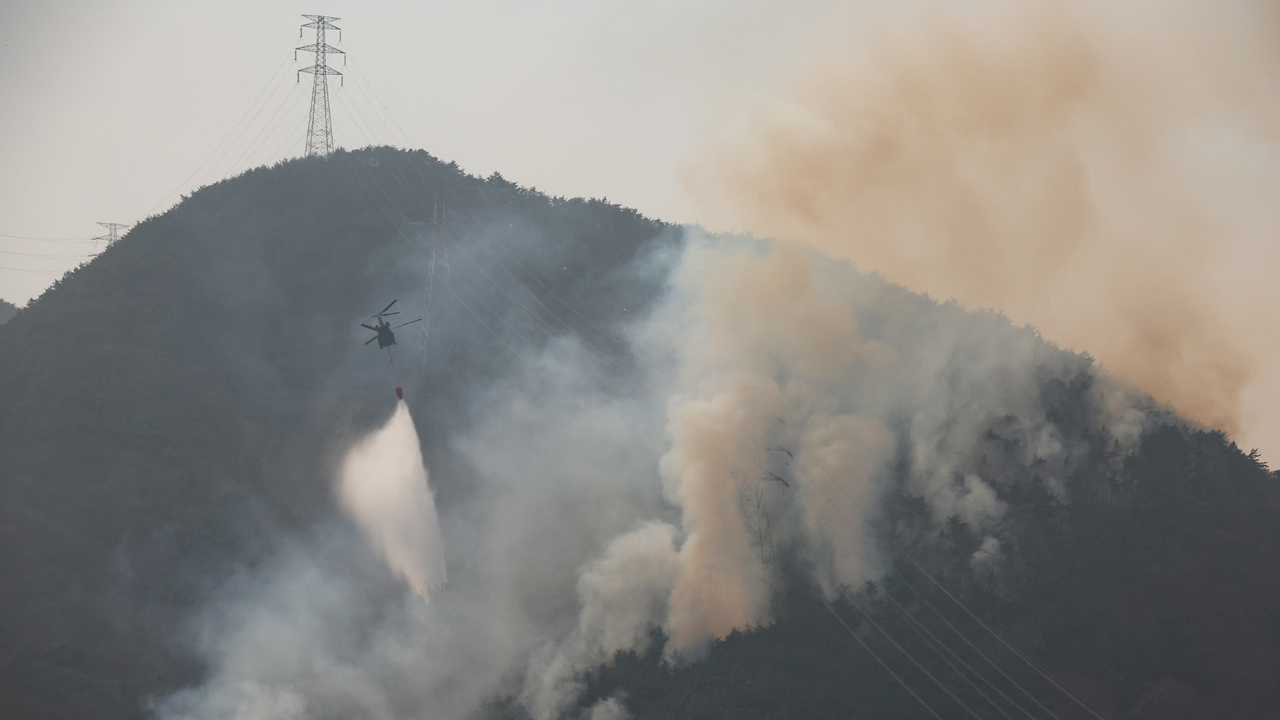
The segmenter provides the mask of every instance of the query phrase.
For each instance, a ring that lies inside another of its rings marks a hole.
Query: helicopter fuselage
[[[396,344],[396,340],[389,323],[382,322],[378,324],[376,331],[379,349],[384,349]]]
[[[385,317],[401,314],[397,311],[390,313],[390,308],[397,302],[393,300],[383,311],[365,319],[375,319],[375,325],[370,325],[361,322],[362,327],[375,332],[375,336],[365,341],[365,346],[377,340],[379,349],[387,349],[396,344],[396,340],[392,327]],[[397,328],[416,323],[421,322],[422,318],[414,320],[395,326]]]

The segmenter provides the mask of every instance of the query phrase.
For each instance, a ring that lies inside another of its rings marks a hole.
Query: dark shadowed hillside
[[[0,324],[7,322],[17,312],[18,308],[7,301],[0,299]]]
[[[799,584],[783,602],[776,623],[735,634],[712,645],[705,661],[674,667],[662,661],[662,635],[654,635],[646,652],[626,651],[587,675],[583,706],[620,696],[637,719],[840,717],[930,717],[929,712],[877,662],[874,652],[941,717],[1024,717],[1171,718],[1280,718],[1280,532],[1280,479],[1218,434],[1164,426],[1150,432],[1138,452],[1118,463],[1103,456],[1081,468],[1073,481],[1094,491],[1068,506],[1041,490],[1035,477],[1016,479],[1007,498],[1013,510],[1001,539],[1017,546],[1017,567],[988,575],[969,561],[982,541],[958,518],[940,533],[918,533],[929,524],[922,505],[905,495],[895,499],[885,530],[902,545],[884,582],[850,593],[832,608],[870,645],[870,651],[852,639],[810,589]]]
[[[1280,478],[1221,434],[1191,428],[1093,365],[997,315],[930,300],[808,251],[742,238],[708,238],[605,202],[549,197],[500,177],[475,178],[426,154],[379,148],[292,161],[203,188],[163,215],[150,218],[0,327],[0,695],[5,717],[465,717],[488,695],[484,715],[582,718],[1004,717],[1280,718]],[[335,503],[334,469],[351,444],[391,415],[397,385],[405,388],[444,527],[451,585],[424,603],[367,551]],[[395,300],[404,326],[392,354],[377,350],[360,321]],[[706,564],[683,595],[679,582],[696,561]],[[728,598],[700,616],[704,594]],[[754,621],[718,628],[730,611]]]
[[[619,353],[600,333],[624,312],[639,312],[654,289],[611,275],[664,232],[663,225],[602,201],[552,199],[495,177],[476,179],[423,153],[370,150],[283,163],[201,189],[172,210],[143,222],[89,265],[68,274],[0,331],[0,693],[8,718],[142,717],[142,699],[192,681],[201,670],[182,647],[182,619],[227,573],[263,558],[278,540],[332,513],[329,464],[350,432],[386,415],[395,399],[386,354],[362,346],[367,334],[356,323],[396,298],[408,318],[434,309],[428,329],[404,328],[398,365],[412,405],[461,408],[463,395],[511,362],[510,335],[534,346],[557,332],[579,333],[603,353]],[[548,310],[545,324],[531,323],[514,302],[545,309],[573,302],[568,328]],[[434,256],[437,276],[431,295],[417,280]],[[444,443],[426,419],[446,414],[422,413],[426,442]],[[467,488],[456,484],[437,488],[445,503]],[[477,333],[471,312],[497,328]]]

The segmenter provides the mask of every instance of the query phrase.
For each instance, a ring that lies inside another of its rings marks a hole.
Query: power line
[[[503,334],[499,332],[484,319],[472,304],[458,294],[455,284],[455,280],[448,261],[447,247],[446,245],[444,258],[449,286],[449,294],[455,303],[460,303],[467,312],[491,335],[514,356],[518,358],[522,355]],[[922,705],[932,716],[941,720],[940,716],[899,676],[887,665],[881,657],[856,634],[834,610],[830,605],[823,602],[828,610],[853,637],[861,645],[867,650],[880,665]],[[502,296],[528,313],[541,321],[532,310],[523,304],[510,298],[500,283],[486,272],[475,259],[459,244],[458,249],[463,251],[470,261],[485,278],[497,288]],[[351,170],[361,184],[388,220],[394,222],[391,216],[365,180],[360,171],[369,172],[354,162]],[[377,187],[388,204],[401,218],[401,222],[408,223],[408,219],[396,205],[391,196],[370,176],[369,181]],[[405,179],[401,177],[392,166],[388,168],[403,190],[408,190],[417,197],[416,192]],[[934,677],[921,667],[926,674],[946,692],[971,714],[977,715],[970,709]],[[480,293],[468,283],[464,283],[464,287],[472,294],[477,304],[483,309],[483,304]],[[498,316],[497,320],[512,333],[523,338],[520,332],[502,317]],[[568,396],[582,403],[581,399],[553,379],[552,383]],[[564,324],[567,330],[572,328],[566,321],[543,303],[545,309]],[[919,667],[919,663],[908,654],[908,658]],[[587,345],[583,345],[594,354],[599,355]],[[567,307],[573,309],[569,304],[557,297]],[[641,442],[656,450],[651,444],[642,440]],[[886,634],[887,638],[897,646],[896,642]],[[426,204],[418,195],[420,204]],[[903,653],[907,654],[905,650],[898,646]],[[640,382],[647,384],[642,378]]]
[[[1024,663],[1035,671],[1057,689],[1099,720],[1106,720],[1103,717],[1053,679],[1039,667],[1006,641],[993,630],[930,574],[912,557],[894,541],[890,538],[889,543],[922,574],[985,630]]]
[[[287,74],[279,72],[289,63],[288,55],[283,55],[280,64],[272,73],[257,96],[245,109],[241,116],[228,130],[224,136],[203,161],[192,170],[189,176],[157,202],[145,215],[151,215],[190,182],[221,150],[222,154],[213,166],[208,167],[210,173],[225,156],[232,146],[236,143],[265,107],[259,108],[258,103],[270,90],[273,95],[287,78]],[[240,126],[255,108],[259,109],[244,127]],[[228,141],[232,142],[224,151],[223,147]],[[276,80],[274,87],[272,83],[272,79]],[[235,135],[235,140],[230,139]]]
[[[245,161],[252,157],[276,132],[283,124],[303,98],[295,93],[292,97],[286,96],[267,119],[254,137],[245,146],[243,150],[230,167],[233,169],[241,167]],[[276,158],[280,157],[278,152],[269,157]]]
[[[1116,677],[1140,692],[1144,698],[1151,700],[1155,705],[1176,719],[1181,720],[1179,716],[1146,692],[1139,686],[1113,669],[1077,642],[1068,634],[1053,624],[1015,595],[1009,593],[1008,595],[1021,605],[1042,623],[1056,632],[1081,651],[1101,667]]]
[[[83,239],[38,237],[11,235],[9,234],[0,234],[0,238],[15,239],[33,241],[50,242],[68,244],[93,244],[96,242],[91,239],[87,240]]]
[[[64,274],[65,271],[60,271],[38,270],[5,266],[0,266],[0,269],[44,275],[57,275]]]
[[[523,357],[519,350],[501,333],[496,330],[455,289],[455,279],[448,256],[448,245],[444,249],[444,259],[449,287],[449,295],[454,302],[462,305],[476,320],[487,331],[518,360]],[[369,171],[352,159],[348,169],[363,188],[388,222],[394,225],[396,221],[360,173]],[[463,287],[470,292],[481,308],[491,314],[515,336],[532,345],[528,338],[504,318],[484,306],[481,295],[470,283],[462,282]],[[369,180],[381,193],[387,204],[399,217],[402,225],[410,225],[408,217],[396,206],[394,201],[386,191],[370,175]],[[587,403],[574,392],[564,386],[554,376],[546,379],[567,397],[583,407]],[[661,449],[641,437],[635,440],[655,451]],[[510,301],[512,300],[503,293],[503,297]],[[460,244],[454,247],[462,249]]]
[[[357,82],[355,85],[357,90],[371,109],[375,118],[377,119],[389,136],[394,139],[395,135],[391,130],[387,123],[383,118],[383,114],[378,112],[377,106],[369,97],[365,92],[364,86],[368,83]],[[408,146],[408,139],[401,129],[400,134]],[[391,122],[394,124],[394,117]],[[373,87],[369,87],[371,92]],[[362,79],[365,76],[361,75]]]
[[[355,83],[357,90],[365,100],[388,133],[394,135],[378,111],[379,106],[407,143],[411,144],[410,140],[379,96],[372,82],[357,63],[351,64],[359,82]],[[522,270],[558,302],[599,334],[603,338],[610,340],[619,347],[626,348],[625,344],[607,331],[599,327],[564,299],[547,282],[517,257],[516,261]],[[554,311],[535,293],[531,293],[535,301],[560,321],[568,329],[574,328]],[[426,204],[417,191],[401,178],[397,178],[401,185],[418,197],[420,204]],[[370,125],[357,105],[353,104],[352,108],[366,124]],[[514,280],[520,282],[506,266],[501,266],[502,271]],[[378,102],[372,102],[364,91],[366,84]],[[606,360],[611,364],[617,364],[611,359]],[[392,167],[393,175],[397,174]]]
[[[978,717],[974,711],[966,705],[957,697],[943,684],[926,669],[908,652],[903,648],[882,628],[871,618],[864,613],[863,614],[865,618],[878,630],[901,652],[936,684],[966,710],[967,712],[975,717]],[[456,292],[452,292],[453,296],[458,300],[462,302],[465,308],[483,325],[496,337],[514,353],[515,353],[515,349],[491,327],[481,319],[476,311],[472,308],[470,304],[457,295]],[[506,296],[507,294],[505,290],[484,268],[463,248],[459,245],[459,249],[463,251],[464,253],[480,273],[496,287],[502,295]],[[508,300],[542,323],[550,330],[555,331],[555,327],[554,329],[543,320],[531,309],[518,301],[511,298],[507,297]],[[1057,688],[1065,693],[1087,710],[1102,720],[1100,716],[1099,716],[1069,693],[1057,683],[1050,678],[1038,668],[1034,668],[1047,680]],[[1057,717],[1033,696],[1020,686],[1018,687],[1043,709],[1053,717]],[[401,185],[402,189],[413,191],[404,180],[405,179],[399,177],[393,170],[392,174]],[[501,324],[507,327],[507,329],[518,335],[520,334],[506,319],[499,317]],[[383,194],[394,209],[395,206],[394,202],[384,189]],[[472,293],[478,302],[480,299],[480,295],[475,290],[475,289],[468,286],[468,288]],[[542,302],[544,308],[551,312],[553,316],[557,317],[562,323],[564,322],[563,318],[558,317],[553,311]],[[1028,660],[1011,647],[1010,650],[1014,652],[1017,656],[1025,662],[1029,662]],[[956,668],[956,672],[960,674],[964,680],[972,685],[971,681],[968,681],[967,677]],[[408,219],[397,208],[396,210],[407,223]],[[1009,676],[1001,671],[1010,682],[1014,682]],[[985,694],[979,690],[978,692],[986,698]],[[360,183],[365,184],[362,178]],[[854,607],[862,613],[861,609]],[[567,329],[569,327],[567,323],[565,323]],[[366,190],[368,190],[368,185],[366,184]],[[1018,707],[1015,702],[1013,706]],[[955,669],[954,664],[951,668]],[[995,669],[999,670],[998,665]],[[996,709],[999,710],[998,704]],[[987,662],[991,662],[989,658]],[[952,664],[948,662],[949,665]],[[1020,710],[1023,709],[1019,707]]]
[[[385,103],[383,103],[372,82],[368,77],[361,69],[362,66],[353,62],[352,68],[358,80],[363,81],[356,84],[358,88],[367,84],[369,90],[373,95],[378,104],[399,132],[407,146],[413,146],[412,139],[403,131]]]
[[[510,342],[485,321],[471,304],[457,294],[453,287],[452,277],[450,277],[450,294],[454,299],[455,301],[460,302],[471,315],[503,345],[515,355],[519,356],[519,352],[510,343]],[[909,660],[922,670],[927,676],[945,692],[954,699],[968,712],[976,717],[978,717],[976,713],[966,705],[938,680],[931,674],[913,657],[904,649],[886,632],[869,617],[867,617],[868,621],[878,630],[905,655],[906,655]],[[511,298],[507,294],[500,283],[485,271],[481,265],[463,248],[460,245],[459,247],[480,272],[489,282],[499,289],[499,292],[511,302],[541,322],[546,326],[546,321],[540,318],[529,308],[522,303]],[[375,202],[388,220],[395,222],[388,211],[382,204],[382,201],[378,199],[370,186],[370,183],[365,183],[365,178],[361,176],[361,172],[365,168],[359,168],[353,163],[352,169],[356,176],[356,178]],[[377,187],[388,204],[400,217],[402,222],[406,224],[410,222],[407,216],[396,206],[395,202],[387,191],[383,188],[370,176],[369,179],[372,184]],[[407,190],[417,196],[416,190],[403,178],[393,168],[389,168],[393,177],[400,185],[402,190]],[[510,331],[518,336],[522,334],[504,318],[499,315],[498,319],[501,324],[505,326]],[[464,284],[474,297],[476,301],[481,301],[481,296],[475,289],[468,284]],[[1057,717],[1051,711],[1027,692],[1028,696],[1053,717]],[[1063,688],[1055,682],[1041,671],[1039,672],[1046,677],[1045,679],[1054,684],[1057,688],[1066,692]],[[554,316],[563,323],[565,321],[561,318],[543,303],[544,308],[548,310]],[[895,673],[894,677],[910,691],[910,689]],[[1089,711],[1102,720],[1099,716],[1086,706],[1081,703],[1082,707]],[[1017,655],[1026,662],[1029,662],[1016,651],[1010,648]],[[866,647],[867,647],[859,637],[858,639],[855,633],[855,638]],[[1010,678],[1002,671],[1000,672],[1013,683],[1012,678]],[[884,665],[883,661],[877,656],[877,661]],[[843,620],[837,615],[835,616],[840,620],[842,625],[844,625]],[[828,606],[828,610],[835,614],[833,609]],[[355,108],[356,112],[362,116],[358,108]],[[912,695],[920,699],[912,690]],[[930,709],[926,703],[926,708],[933,712],[931,707]],[[1073,696],[1070,696],[1078,702],[1081,702]],[[566,328],[570,327],[566,322],[565,324]],[[548,329],[555,330],[548,325]],[[886,670],[889,670],[886,664],[885,666]],[[479,306],[483,307],[482,301]],[[418,201],[422,202],[420,196]],[[566,390],[568,389],[562,388],[560,389],[568,391]],[[998,665],[995,669],[999,670]],[[1026,693],[1025,688],[1022,692]],[[849,630],[846,624],[846,630]],[[453,276],[451,272],[449,276]],[[870,647],[866,648],[870,651]],[[989,658],[987,662],[991,662]],[[1018,689],[1022,689],[1020,685]],[[867,616],[863,613],[865,618]],[[1017,707],[1016,703],[1013,704]],[[959,673],[963,676],[963,673]]]
[[[18,251],[12,251],[0,250],[0,254],[48,259],[86,259],[96,257],[96,254],[82,255],[64,255],[20,252]]]
[[[863,610],[854,602],[850,601],[850,605],[852,606],[903,655],[970,715],[979,720],[983,719],[931,673],[910,653],[904,648],[875,621],[868,613]]]
[[[1056,720],[1058,720],[1057,715],[1050,710],[1033,695],[1011,677],[980,649],[919,593],[911,583],[904,580],[903,584],[907,586],[922,604],[935,614],[948,628],[1015,687],[1034,702],[1043,710]]]
[[[255,111],[249,121],[242,126],[234,139],[223,148],[221,153],[215,161],[204,172],[194,186],[200,188],[210,176],[217,173],[219,168],[262,114],[271,104],[271,100],[276,95],[287,79],[287,73],[280,74],[265,101]],[[296,103],[298,96],[287,93],[281,96],[266,120],[254,136],[245,146],[240,155],[233,163],[228,170],[237,168],[242,160],[266,127],[270,126],[282,109],[288,105],[291,99]]]
[[[907,619],[918,636],[929,646],[959,675],[980,695],[1008,720],[1012,720],[1011,716],[979,687],[946,656],[948,655],[963,666],[971,673],[976,676],[1014,707],[1028,717],[1034,720],[1034,716],[1011,699],[993,683],[962,658],[900,604],[892,596],[886,589],[884,595],[900,614]]]
[[[489,281],[508,302],[521,308],[536,322],[540,324],[553,334],[566,331],[574,332],[574,326],[544,302],[535,292],[528,293],[549,315],[557,320],[562,327],[557,328],[525,304],[511,295],[506,286],[496,280],[474,257],[464,246],[458,244],[458,248],[475,267],[485,279]],[[627,378],[647,386],[648,382],[625,367],[617,360],[604,354],[589,343],[583,343],[585,350]],[[426,201],[412,184],[398,172],[392,163],[387,170],[401,188],[416,198],[420,207],[425,210],[427,205]],[[557,296],[560,302],[580,317],[598,332],[624,347],[622,343],[592,323]],[[384,190],[383,195],[401,217],[404,223],[409,224],[409,220],[402,211],[394,207],[394,202]],[[495,264],[518,284],[523,284],[510,270],[500,263]],[[367,123],[358,107],[354,107],[355,112],[359,115],[358,128],[361,121]],[[538,283],[547,288],[547,284],[540,279]],[[494,240],[492,235],[486,232],[490,240]],[[504,319],[503,325],[510,326]],[[357,178],[364,184],[363,178]]]
[[[882,667],[935,718],[942,720],[941,716],[931,707],[895,672],[884,661],[845,621],[834,609],[830,604],[824,600],[823,605],[828,611],[839,623]]]
[[[948,597],[949,597],[958,604],[960,604],[963,609],[977,620],[984,628],[990,632],[1021,660],[1026,663],[1056,688],[1078,704],[1084,709],[1098,719],[1103,720],[1102,716],[1093,710],[1051,678],[1046,673],[1011,646],[996,634],[988,627],[974,616],[972,612],[968,610],[968,608],[963,606],[957,599],[948,592],[947,593]],[[502,295],[507,297],[508,301],[515,305],[527,313],[537,321],[546,326],[548,330],[555,332],[558,328],[554,328],[550,325],[534,311],[523,303],[510,297],[507,292],[500,283],[487,272],[473,256],[459,245],[459,249],[462,250],[469,260],[476,268],[482,276],[496,287]],[[899,649],[905,655],[923,671],[949,695],[959,703],[967,711],[971,714],[976,715],[973,710],[969,708],[953,694],[926,670],[908,653],[881,628],[869,617],[867,617],[868,621],[885,635],[885,637]],[[514,348],[503,338],[483,321],[471,306],[463,300],[464,307],[479,321],[496,337],[505,345],[514,352]],[[942,656],[944,661],[949,665],[967,682],[981,695],[990,702],[991,702],[994,707],[1003,714],[1006,714],[999,707],[999,705],[991,701],[982,691],[972,684],[970,680],[944,656]],[[354,113],[353,120],[357,115],[359,119],[356,124],[360,127],[363,122],[361,129],[372,130],[371,125],[358,106],[352,106]],[[566,324],[562,317],[548,306],[535,294],[533,297],[552,317],[554,317],[562,323],[564,323],[566,329],[570,329],[571,327],[567,322]],[[417,191],[412,187],[410,183],[406,182],[404,178],[400,177],[398,172],[395,172],[394,168],[392,168],[392,176],[398,181],[401,186],[401,188],[409,191],[415,195],[417,195]],[[1024,689],[1019,686],[1020,691],[1021,690],[1026,694],[1042,708],[1052,716],[1054,714],[1050,711],[1033,696]],[[570,304],[565,302],[556,295],[556,299],[560,301],[566,307],[572,311],[585,321],[587,319],[574,309]],[[377,112],[375,108],[375,115],[385,130],[389,133],[391,132],[390,128],[386,126],[386,123]],[[513,332],[519,334],[516,330],[516,328],[511,325],[503,318],[499,317],[500,322]],[[375,105],[368,98],[368,96],[364,93],[362,88],[358,88],[367,103],[371,105]],[[383,189],[383,194],[394,209],[395,203]],[[1024,710],[1002,693],[1001,694],[1002,696],[1020,710],[1027,712]],[[480,300],[480,296],[474,288],[469,288],[477,300]],[[505,266],[501,266],[501,269],[514,279],[516,279]],[[990,685],[991,683],[970,667],[970,670],[974,672],[981,678]],[[451,293],[456,299],[461,301],[461,298],[456,295],[451,288]],[[397,211],[406,222],[407,218],[401,211],[400,213],[397,207]],[[549,287],[539,279],[539,283],[543,285],[544,288],[549,290]],[[1013,683],[1012,678],[1008,678],[1008,675],[1002,672],[1009,681]],[[930,580],[937,583],[930,575]],[[608,336],[608,334],[602,332],[602,334]],[[361,183],[364,184],[363,179],[361,179]],[[368,190],[368,185],[366,185],[366,190]],[[925,572],[922,568],[920,572]],[[999,670],[998,666],[995,666],[997,670]],[[401,135],[403,135],[403,131],[401,130]],[[593,323],[591,327],[595,327]],[[942,647],[946,649],[944,644]],[[991,662],[989,658],[987,662]],[[992,685],[993,689],[996,686]],[[947,649],[950,652],[955,653]],[[378,204],[381,205],[380,201]],[[421,201],[420,196],[419,199]],[[968,667],[967,662],[966,665]]]
[[[1056,720],[1058,720],[1056,715],[1038,699],[1017,682],[984,653],[970,640],[953,625],[939,612],[920,595],[910,583],[904,580],[904,584],[916,594],[923,604],[931,610],[963,641],[1008,681],[1029,698],[1038,706]],[[822,494],[825,498],[828,504],[845,518],[846,522],[853,522],[836,503],[832,502],[831,496],[819,485],[815,484],[811,484],[813,490]],[[827,477],[831,481],[832,487],[838,487],[839,483],[836,479],[825,467],[822,463],[818,462],[815,457],[812,461]],[[1020,658],[1027,662],[1019,653],[997,635],[995,637],[1003,643]],[[921,572],[932,579],[914,560],[907,556],[916,567]],[[889,541],[900,552],[905,553],[890,537]],[[1040,674],[1056,686],[1060,689],[1062,689],[1042,672]],[[959,605],[959,601],[948,593],[946,594]],[[996,634],[988,628],[984,623],[982,626],[994,635]],[[968,609],[961,604],[962,608],[969,612]],[[939,585],[939,586],[945,593],[947,591]],[[1085,706],[1085,709],[1094,712]],[[937,584],[936,579],[933,583]]]
[[[277,148],[270,157],[275,158],[282,158],[282,154],[291,141],[296,141],[297,133],[304,128],[303,121],[299,121],[293,129],[286,135],[284,140]]]

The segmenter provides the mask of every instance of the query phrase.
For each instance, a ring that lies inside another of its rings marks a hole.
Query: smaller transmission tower
[[[104,222],[98,222],[99,225],[107,229],[107,234],[91,238],[96,243],[103,240],[109,246],[115,243],[119,238],[119,232],[132,226],[127,224]]]
[[[332,53],[343,54],[345,63],[345,53],[326,43],[326,30],[337,30],[341,41],[341,29],[330,22],[340,18],[318,15],[302,15],[309,20],[302,28],[313,28],[316,33],[316,42],[311,45],[295,48],[295,60],[298,51],[315,53],[315,62],[312,66],[298,70],[298,82],[302,73],[313,74],[312,99],[308,123],[305,155],[328,156],[334,149],[334,145],[327,80],[327,76],[343,74],[327,66],[327,55]],[[300,28],[300,38],[304,33]]]

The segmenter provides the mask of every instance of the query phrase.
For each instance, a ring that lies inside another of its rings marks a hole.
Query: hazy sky
[[[501,172],[508,178],[553,194],[603,196],[668,220],[692,221],[675,176],[675,165],[714,115],[778,81],[831,3],[827,0],[729,0],[631,2],[571,0],[552,3],[482,0],[467,2],[184,2],[21,1],[0,4],[0,68],[0,235],[83,240],[102,233],[95,221],[132,222],[169,208],[181,194],[254,166],[301,154],[308,108],[310,76],[295,84],[295,69],[311,63],[309,53],[293,58],[293,48],[313,41],[299,35],[300,13],[338,15],[343,41],[330,40],[349,54],[344,88],[333,88],[335,133],[340,146],[357,147],[375,142],[422,148],[473,173]],[[84,256],[92,245],[0,238],[0,297],[22,305],[80,259],[32,255]]]
[[[314,41],[310,31],[300,38],[301,13],[337,15],[348,60],[343,87],[332,82],[335,136],[343,148],[385,143],[423,149],[481,176],[494,172],[554,195],[604,197],[662,219],[787,236],[786,225],[752,221],[767,201],[809,203],[823,196],[848,212],[796,239],[841,244],[840,254],[922,292],[997,308],[1074,350],[1094,352],[1107,367],[1168,401],[1193,406],[1164,388],[1213,390],[1213,360],[1231,359],[1219,342],[1186,337],[1185,328],[1218,328],[1247,359],[1224,398],[1242,442],[1280,457],[1280,329],[1274,319],[1280,209],[1280,20],[1272,0],[1062,1],[1044,6],[1115,9],[1109,20],[1081,36],[1083,54],[1121,48],[1095,66],[1117,91],[1068,108],[1071,124],[1092,112],[1124,142],[1094,153],[1106,164],[1149,146],[1152,127],[1166,139],[1153,156],[1181,170],[1183,195],[1169,191],[1158,162],[1119,189],[1088,178],[1078,199],[1089,214],[1106,204],[1137,231],[1100,235],[1100,249],[1131,254],[1128,267],[1156,267],[1178,258],[1186,278],[1152,275],[1153,296],[1122,277],[1114,292],[1086,294],[1098,318],[1149,313],[1166,319],[1155,345],[1173,349],[1137,353],[1158,365],[1187,364],[1192,378],[1156,384],[1107,353],[1108,323],[1094,323],[1074,299],[1063,312],[1084,331],[1071,334],[1044,317],[986,292],[953,287],[964,275],[941,253],[906,266],[877,261],[872,240],[894,244],[889,234],[870,232],[864,207],[842,200],[837,148],[857,147],[879,116],[895,128],[914,115],[870,99],[886,87],[915,87],[916,65],[884,66],[873,46],[928,58],[938,45],[929,25],[981,28],[973,37],[994,56],[964,97],[1008,91],[1023,64],[1001,48],[1030,37],[1009,20],[1027,5],[1013,0],[655,0],[639,3],[604,0],[355,3],[343,0],[80,2],[55,0],[0,4],[0,297],[21,305],[94,250],[85,240],[103,232],[95,221],[133,222],[170,208],[182,194],[256,166],[301,154],[312,78],[295,74],[313,59],[292,49]],[[734,191],[735,213],[715,218],[705,197],[686,195],[690,174],[709,147],[729,148],[729,159],[767,179],[763,197],[713,182],[712,193]],[[772,122],[798,140],[778,158],[807,157],[819,170],[783,183],[762,155]],[[950,155],[906,195],[921,211],[906,219],[938,217],[933,180],[954,176],[965,194],[972,180]],[[1008,256],[1042,245],[1053,250],[1042,272],[1061,273],[1055,233],[1010,226]],[[1027,177],[1085,158],[1098,147],[1079,143],[1056,155],[1025,146]],[[916,127],[946,127],[950,81],[937,84]],[[986,210],[1026,209],[1010,202],[1026,184],[1016,180],[993,186]],[[1179,219],[1189,214],[1212,219],[1190,245],[1172,240],[1199,227]],[[991,249],[970,254],[971,237],[955,247],[978,262],[1007,260]],[[1114,342],[1146,347],[1152,338],[1128,331]],[[1106,266],[1095,254],[1075,253],[1087,268]],[[1030,287],[1031,300],[1052,304],[1054,294]],[[1040,97],[1039,81],[1010,101]],[[795,101],[810,90],[823,112]],[[870,68],[869,73],[828,72],[822,68]],[[989,146],[978,143],[975,156],[990,160]],[[1117,122],[1124,115],[1169,121]],[[1202,266],[1190,246],[1216,262]]]

